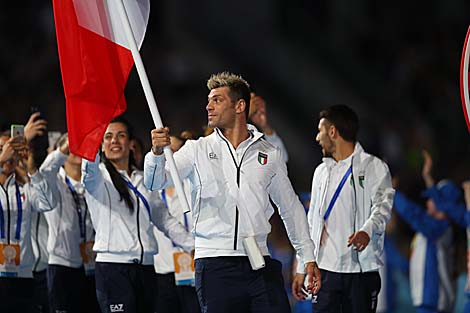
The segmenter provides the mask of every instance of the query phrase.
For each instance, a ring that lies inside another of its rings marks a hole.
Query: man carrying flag
[[[302,269],[308,273],[308,290],[316,294],[320,288],[320,273],[315,261],[313,244],[309,237],[307,221],[303,207],[294,191],[287,175],[286,165],[279,149],[270,144],[254,126],[247,124],[250,100],[249,84],[240,76],[226,72],[211,75],[207,83],[209,91],[207,107],[208,126],[215,129],[211,135],[196,140],[189,140],[175,154],[175,160],[181,171],[181,178],[188,178],[191,183],[192,201],[195,241],[195,282],[202,313],[254,312],[285,313],[291,311],[284,288],[280,262],[270,258],[267,246],[267,236],[271,229],[269,220],[274,212],[269,199],[277,205],[291,242],[298,254]],[[163,189],[173,185],[166,164],[167,160],[162,150],[171,143],[167,128],[160,127],[152,130],[152,151],[146,155],[144,163],[144,185],[151,190]]]

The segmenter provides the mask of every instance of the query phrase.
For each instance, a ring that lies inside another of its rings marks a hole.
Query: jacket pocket
[[[216,197],[219,193],[218,183],[215,177],[204,177],[202,181],[201,182],[201,198],[211,198]]]

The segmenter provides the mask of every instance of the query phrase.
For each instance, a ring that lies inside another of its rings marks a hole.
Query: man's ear
[[[338,134],[338,132],[335,126],[334,125],[330,125],[328,128],[328,136],[332,139],[336,138]]]
[[[241,99],[239,99],[235,105],[235,109],[236,113],[244,113],[246,109],[246,104],[245,100]]]

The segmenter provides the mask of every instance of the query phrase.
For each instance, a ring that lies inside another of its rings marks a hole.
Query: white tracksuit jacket
[[[48,225],[44,215],[48,212],[33,212],[32,217],[31,228],[31,236],[33,252],[35,258],[33,268],[33,272],[40,272],[47,269],[49,255],[47,251],[48,229]]]
[[[143,185],[143,176],[141,171],[134,170],[129,177],[125,171],[119,171],[124,178],[131,182],[146,199],[150,206],[150,216],[141,199],[130,189],[131,196],[134,201],[134,212],[130,211],[124,201],[120,201],[120,196],[113,184],[105,165],[99,163],[99,154],[93,162],[82,160],[82,181],[87,192],[86,198],[91,215],[92,222],[96,232],[93,250],[97,253],[96,262],[131,263],[153,265],[153,257],[158,251],[157,243],[153,231],[155,225],[176,243],[187,251],[191,251],[194,246],[194,239],[177,220],[172,217],[160,199],[158,192],[150,192]]]
[[[368,245],[359,255],[358,259],[361,272],[376,271],[384,264],[384,256],[383,247],[386,224],[390,218],[393,203],[394,191],[392,187],[390,173],[387,165],[378,158],[366,153],[358,142],[352,156],[352,169],[355,200],[351,208],[357,227],[356,231],[364,231],[369,235],[370,241]],[[308,219],[312,239],[315,245],[316,255],[318,256],[324,222],[323,218],[331,199],[326,199],[325,195],[328,189],[330,174],[327,166],[324,161],[316,169],[313,175],[310,206],[308,214]],[[344,214],[345,224],[350,225],[351,214]],[[339,272],[348,272],[347,268],[339,269]],[[303,269],[298,267],[297,272],[303,273]]]
[[[57,207],[52,211],[44,213],[49,227],[49,234],[47,248],[49,255],[48,263],[51,264],[75,268],[79,268],[83,266],[83,262],[80,250],[80,244],[85,241],[94,241],[94,231],[89,212],[86,208],[82,208],[81,219],[85,221],[85,228],[84,234],[86,238],[81,238],[79,221],[79,217],[77,212],[75,203],[71,192],[65,181],[66,173],[62,167],[68,157],[57,150],[49,154],[41,166],[40,170],[42,174],[46,179],[57,200]],[[73,187],[78,190],[77,186]]]
[[[33,252],[31,230],[32,215],[33,211],[44,212],[52,209],[55,205],[51,190],[45,180],[39,172],[31,177],[31,182],[22,186],[15,182],[15,174],[10,175],[0,189],[0,200],[2,208],[0,218],[0,244],[19,244],[20,248],[20,264],[14,271],[5,264],[0,264],[0,277],[9,277],[32,278],[32,271],[35,260]],[[20,201],[22,209],[18,210]]]
[[[270,204],[269,197],[274,201],[285,224],[290,241],[304,262],[314,261],[314,247],[309,237],[305,213],[302,205],[294,191],[288,178],[286,165],[281,156],[280,150],[265,140],[262,134],[249,124],[250,137],[235,149],[217,128],[212,135],[196,140],[190,140],[173,156],[182,179],[188,178],[191,184],[191,193],[196,253],[195,258],[228,255],[246,255],[241,239],[254,235],[263,255],[269,255],[266,242],[267,236],[271,230],[269,220],[273,213],[273,209]],[[165,188],[172,184],[169,172],[165,167],[165,155],[157,156],[150,152],[146,155],[144,164],[145,186],[152,190]]]
[[[167,274],[175,271],[174,264],[173,253],[181,250],[179,247],[175,247],[172,241],[160,231],[156,228],[154,228],[154,232],[159,248],[158,254],[154,258],[154,266],[157,274]],[[193,226],[191,212],[184,213],[184,210],[180,204],[180,203],[176,190],[172,196],[165,194],[166,204],[170,214],[178,220],[189,232]],[[190,198],[187,192],[186,195],[187,199],[191,199]],[[188,184],[183,184],[185,188]]]

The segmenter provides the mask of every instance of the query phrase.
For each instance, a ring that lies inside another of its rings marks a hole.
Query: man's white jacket
[[[92,222],[96,232],[93,250],[97,253],[96,262],[133,263],[148,265],[154,265],[153,257],[159,251],[152,227],[157,227],[162,231],[178,245],[188,252],[192,251],[194,247],[194,241],[192,235],[174,218],[170,215],[160,198],[158,192],[150,192],[143,185],[143,175],[141,171],[134,170],[129,177],[125,171],[119,171],[121,175],[133,185],[145,198],[151,208],[149,213],[142,200],[130,189],[130,194],[134,204],[133,212],[126,205],[124,200],[120,200],[120,196],[113,184],[110,176],[104,164],[100,164],[98,155],[93,163],[82,159],[82,181],[86,190],[86,199],[90,211]]]
[[[181,179],[188,178],[191,184],[191,191],[193,222],[193,231],[195,236],[196,258],[201,257],[200,251],[206,251],[202,257],[229,255],[246,255],[241,241],[246,237],[254,236],[262,253],[269,256],[266,242],[267,236],[271,230],[269,220],[274,211],[269,201],[270,197],[278,207],[292,245],[299,254],[303,262],[314,262],[313,245],[309,237],[306,217],[303,207],[293,189],[287,175],[287,169],[281,155],[280,150],[265,140],[262,134],[249,124],[250,137],[235,149],[218,128],[212,135],[196,140],[189,140],[174,156]],[[173,184],[168,170],[165,166],[165,155],[157,156],[150,152],[145,156],[144,171],[144,185],[152,190],[165,188]]]
[[[358,253],[360,269],[364,272],[378,270],[384,263],[383,247],[386,224],[390,218],[393,203],[394,191],[388,166],[378,158],[366,153],[358,142],[352,156],[352,173],[355,198],[351,199],[352,203],[351,208],[355,216],[356,231],[364,231],[369,235],[370,241],[368,245],[363,251]],[[324,161],[315,170],[312,183],[311,198],[308,219],[312,239],[315,245],[315,251],[317,256],[319,251],[324,222],[323,218],[331,199],[326,199],[330,175],[330,170]],[[344,214],[345,224],[349,224],[350,214]],[[298,272],[303,272],[301,268],[297,268]]]

